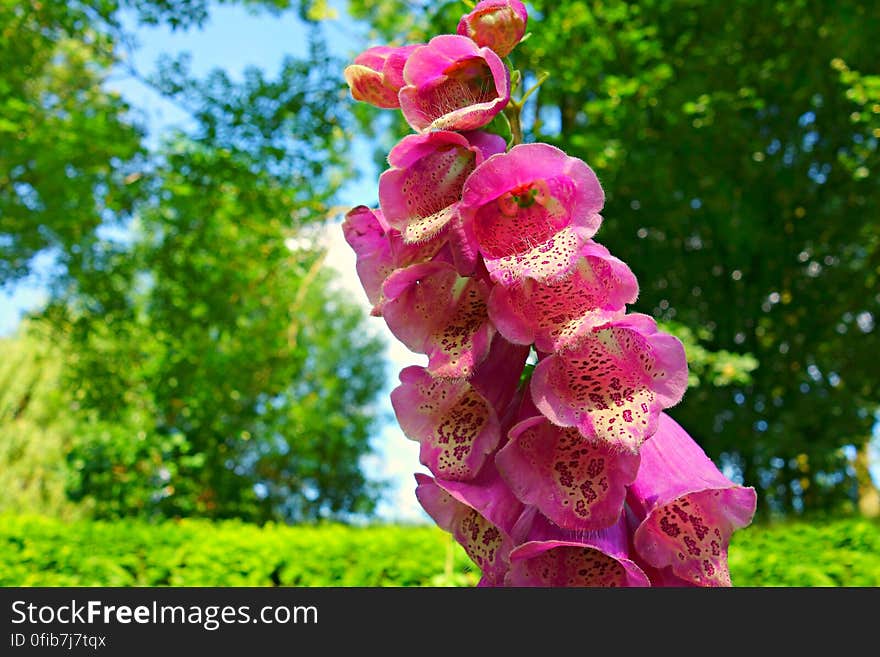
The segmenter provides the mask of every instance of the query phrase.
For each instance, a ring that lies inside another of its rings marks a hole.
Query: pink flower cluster
[[[451,532],[482,571],[481,585],[564,586],[730,585],[726,551],[732,532],[752,521],[756,493],[726,479],[685,431],[662,411],[680,402],[687,386],[687,366],[682,343],[659,330],[652,317],[625,311],[638,295],[638,284],[629,267],[592,239],[601,225],[604,193],[590,166],[545,143],[508,145],[500,136],[481,130],[510,103],[510,72],[502,60],[525,35],[527,12],[519,0],[485,0],[460,21],[457,35],[439,35],[424,45],[370,48],[344,71],[354,97],[381,107],[399,107],[415,134],[406,137],[389,152],[389,168],[379,179],[379,210],[360,206],[348,212],[343,226],[347,241],[357,254],[357,270],[374,312],[411,351],[427,355],[427,367],[406,367],[390,399],[405,435],[420,443],[420,460],[435,476],[416,475],[418,500],[438,525]],[[527,361],[533,349],[537,364]]]

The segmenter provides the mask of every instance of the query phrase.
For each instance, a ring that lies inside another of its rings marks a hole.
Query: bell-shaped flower
[[[403,72],[404,66],[410,54],[422,44],[401,47],[379,46],[369,48],[354,59],[354,63],[345,68],[343,73],[354,99],[365,102],[381,108],[389,109],[401,107],[398,97],[399,90],[404,86]]]
[[[634,303],[638,295],[638,285],[635,277],[626,264],[610,255],[607,248],[589,240],[580,250],[578,259],[569,273],[561,279],[542,282],[527,278],[511,285],[498,285],[493,288],[488,305],[489,315],[497,329],[510,341],[520,344],[535,344],[537,351],[552,352],[566,348],[577,342],[585,333],[622,315],[626,304]]]
[[[603,441],[612,446],[635,452],[656,431],[659,412],[681,401],[687,386],[687,364],[683,345],[676,337],[657,331],[656,321],[646,315],[630,314],[608,324],[595,328],[571,349],[547,357],[537,364],[531,379],[531,395],[540,412],[557,426],[577,428],[585,438]]]
[[[392,333],[413,352],[429,355],[428,369],[435,377],[466,378],[471,376],[475,367],[487,356],[495,329],[488,318],[487,305],[490,288],[487,280],[477,277],[460,277],[452,263],[436,260],[396,271],[384,282],[383,291],[386,300],[383,306],[383,315]]]
[[[525,512],[511,532],[519,544],[509,555],[510,566],[505,581],[505,585],[520,587],[645,587],[650,585],[647,577],[637,564],[629,558],[629,538],[623,513],[611,527],[595,531],[569,531],[555,527],[533,509],[531,519],[529,511]],[[520,538],[525,524],[530,525],[524,540]]]
[[[382,314],[382,309],[385,299],[382,287],[385,281],[394,271],[411,265],[429,261],[442,250],[446,242],[445,238],[437,238],[421,244],[406,244],[398,231],[388,226],[380,210],[374,210],[362,205],[354,208],[347,213],[342,226],[345,239],[356,255],[356,270],[369,302],[373,305],[372,314],[378,316]]]
[[[489,48],[481,48],[469,38],[457,35],[443,35],[432,38],[428,44],[416,49],[407,60],[403,73],[406,84],[399,92],[400,107],[404,117],[411,127],[419,132],[438,130],[473,130],[486,125],[506,106],[510,98],[510,74],[502,60]]]
[[[401,428],[407,437],[420,443],[420,461],[437,477],[452,481],[467,481],[477,476],[499,444],[502,434],[499,418],[513,397],[528,350],[508,344],[498,337],[493,345],[490,355],[479,367],[472,380],[435,378],[424,368],[416,366],[405,368],[400,374],[401,385],[391,392],[391,401]]]
[[[421,135],[411,135],[404,138],[392,149],[388,157],[391,168],[383,173],[379,180],[379,201],[387,223],[400,232],[407,243],[422,243],[437,236],[456,215],[464,182],[476,167],[490,156],[505,151],[505,141],[497,135],[476,131],[462,134],[446,131],[437,131]]]
[[[583,162],[550,145],[538,143],[517,145],[506,153],[493,156],[477,167],[464,185],[458,229],[462,242],[482,255],[493,281],[510,286],[528,276],[542,282],[566,276],[580,257],[580,248],[599,228],[601,221],[600,211],[604,204],[604,194],[595,173]]]
[[[457,30],[458,34],[469,37],[480,46],[489,47],[501,57],[506,57],[522,39],[525,34],[528,16],[526,8],[520,0],[483,0],[478,2],[474,9],[460,20]]]
[[[628,503],[640,523],[634,534],[634,546],[640,558],[659,571],[662,584],[675,586],[686,583],[702,586],[731,586],[727,558],[729,542],[732,532],[750,524],[756,508],[756,490],[735,484],[723,475],[693,439],[666,413],[660,415],[657,432],[641,449],[641,464],[636,480],[629,488]]]
[[[634,482],[639,465],[639,455],[617,449],[604,442],[585,439],[576,429],[557,427],[541,415],[519,422],[509,431],[509,441],[496,455],[494,463],[514,493],[524,504],[537,506],[540,512],[561,528],[587,530],[601,529],[614,524],[620,517],[626,495],[626,486]]]
[[[435,479],[423,474],[415,474],[417,483],[416,496],[423,508],[441,528],[451,533],[482,572],[481,586],[501,586],[508,569],[508,555],[513,546],[510,533],[522,513],[523,507],[492,468],[488,466],[474,482],[452,482]]]

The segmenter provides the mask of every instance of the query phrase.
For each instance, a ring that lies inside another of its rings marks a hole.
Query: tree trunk
[[[871,461],[870,454],[870,441],[866,441],[861,447],[857,453],[854,464],[858,486],[858,507],[862,516],[869,518],[875,518],[880,517],[880,493],[872,480],[870,472]]]

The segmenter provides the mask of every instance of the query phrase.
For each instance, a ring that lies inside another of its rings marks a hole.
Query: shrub
[[[115,522],[78,521],[69,523],[37,516],[0,516],[0,586],[468,586],[476,583],[477,572],[459,546],[436,527],[391,525],[356,527],[338,525],[292,526],[268,524],[262,527],[233,521],[180,520],[152,524],[130,520]],[[812,524],[803,522],[751,527],[736,534],[731,545],[730,563],[734,584],[741,586],[880,586],[880,525],[868,521],[844,519]]]

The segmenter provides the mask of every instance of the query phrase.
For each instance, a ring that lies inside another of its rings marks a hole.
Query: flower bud
[[[399,108],[398,92],[404,84],[402,73],[408,56],[418,45],[400,47],[378,46],[368,49],[356,57],[353,64],[345,68],[344,75],[355,100],[366,102],[381,108],[390,109]]]
[[[473,11],[463,17],[458,26],[457,33],[470,38],[482,47],[488,47],[501,57],[507,56],[522,39],[526,31],[527,13],[525,6],[518,0],[483,0],[476,5]]]

